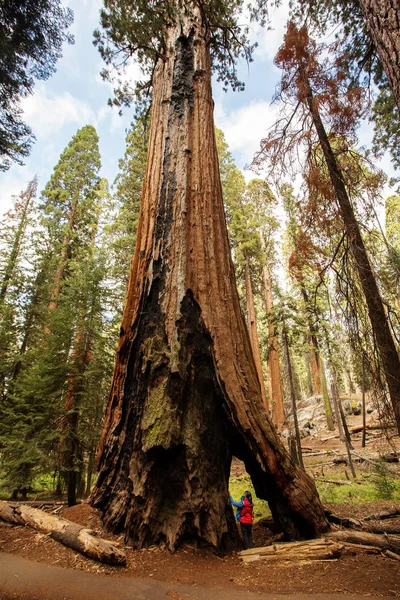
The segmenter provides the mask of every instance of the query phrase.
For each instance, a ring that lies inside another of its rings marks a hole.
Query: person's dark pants
[[[246,524],[240,523],[241,530],[243,539],[245,546],[246,549],[253,548],[252,529],[252,525],[250,524]]]

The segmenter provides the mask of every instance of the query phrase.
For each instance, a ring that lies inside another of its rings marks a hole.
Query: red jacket
[[[247,524],[252,524],[253,522],[253,506],[249,501],[247,498],[244,498],[242,502],[244,507],[240,509],[240,523]]]

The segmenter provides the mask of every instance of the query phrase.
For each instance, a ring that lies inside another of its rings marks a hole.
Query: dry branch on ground
[[[274,544],[270,546],[245,550],[239,553],[241,559],[245,562],[252,562],[258,560],[288,560],[292,561],[313,560],[327,560],[339,557],[344,547],[342,544],[336,543],[326,539],[311,540],[296,542]]]

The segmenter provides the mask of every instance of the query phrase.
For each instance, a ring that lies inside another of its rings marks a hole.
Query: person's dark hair
[[[250,492],[249,491],[245,491],[244,495],[247,499],[252,505],[252,496]]]

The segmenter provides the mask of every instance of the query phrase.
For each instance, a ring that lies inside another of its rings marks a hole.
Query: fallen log
[[[363,519],[363,521],[380,520],[382,520],[392,518],[397,516],[400,515],[400,508],[396,508],[398,509],[392,509],[373,514],[368,516]]]
[[[362,530],[370,533],[381,534],[387,534],[400,535],[400,525],[395,525],[389,524],[385,525],[381,524],[377,524],[373,525],[363,525]]]
[[[362,529],[362,522],[356,519],[344,517],[340,517],[334,514],[330,510],[325,509],[325,515],[330,523],[346,528],[350,528],[360,530]]]
[[[243,562],[251,562],[259,560],[279,561],[328,560],[336,558],[340,556],[344,547],[342,544],[336,543],[326,539],[317,539],[298,542],[277,543],[269,546],[245,550],[240,552],[239,555]]]
[[[353,481],[341,480],[332,480],[320,477],[315,477],[315,480],[326,483],[340,485],[352,485],[355,483],[361,484],[360,483],[360,482],[352,480]]]
[[[381,554],[382,550],[382,549],[376,546],[365,545],[361,544],[357,544],[346,542],[342,542],[342,544],[346,550],[352,553],[352,554],[356,553],[377,554]]]
[[[379,424],[370,425],[372,424],[367,424],[366,427],[367,430],[381,430],[385,427]],[[359,426],[354,426],[350,428],[349,429],[350,433],[355,433],[360,432],[363,430],[363,426],[361,425],[357,425]]]
[[[123,551],[110,541],[95,537],[92,530],[71,521],[57,517],[35,508],[32,508],[23,504],[13,504],[0,501],[0,519],[10,523],[22,525],[27,525],[37,530],[47,534],[53,539],[97,561],[117,565],[124,565],[126,562],[126,557]]]
[[[387,549],[384,553],[387,557],[395,560],[400,561],[400,555],[392,552],[388,550]]]
[[[384,550],[389,550],[397,554],[400,554],[400,536],[392,535],[383,535],[365,532],[361,532],[350,530],[348,531],[340,530],[326,534],[326,538],[339,542],[345,542],[378,547]]]

